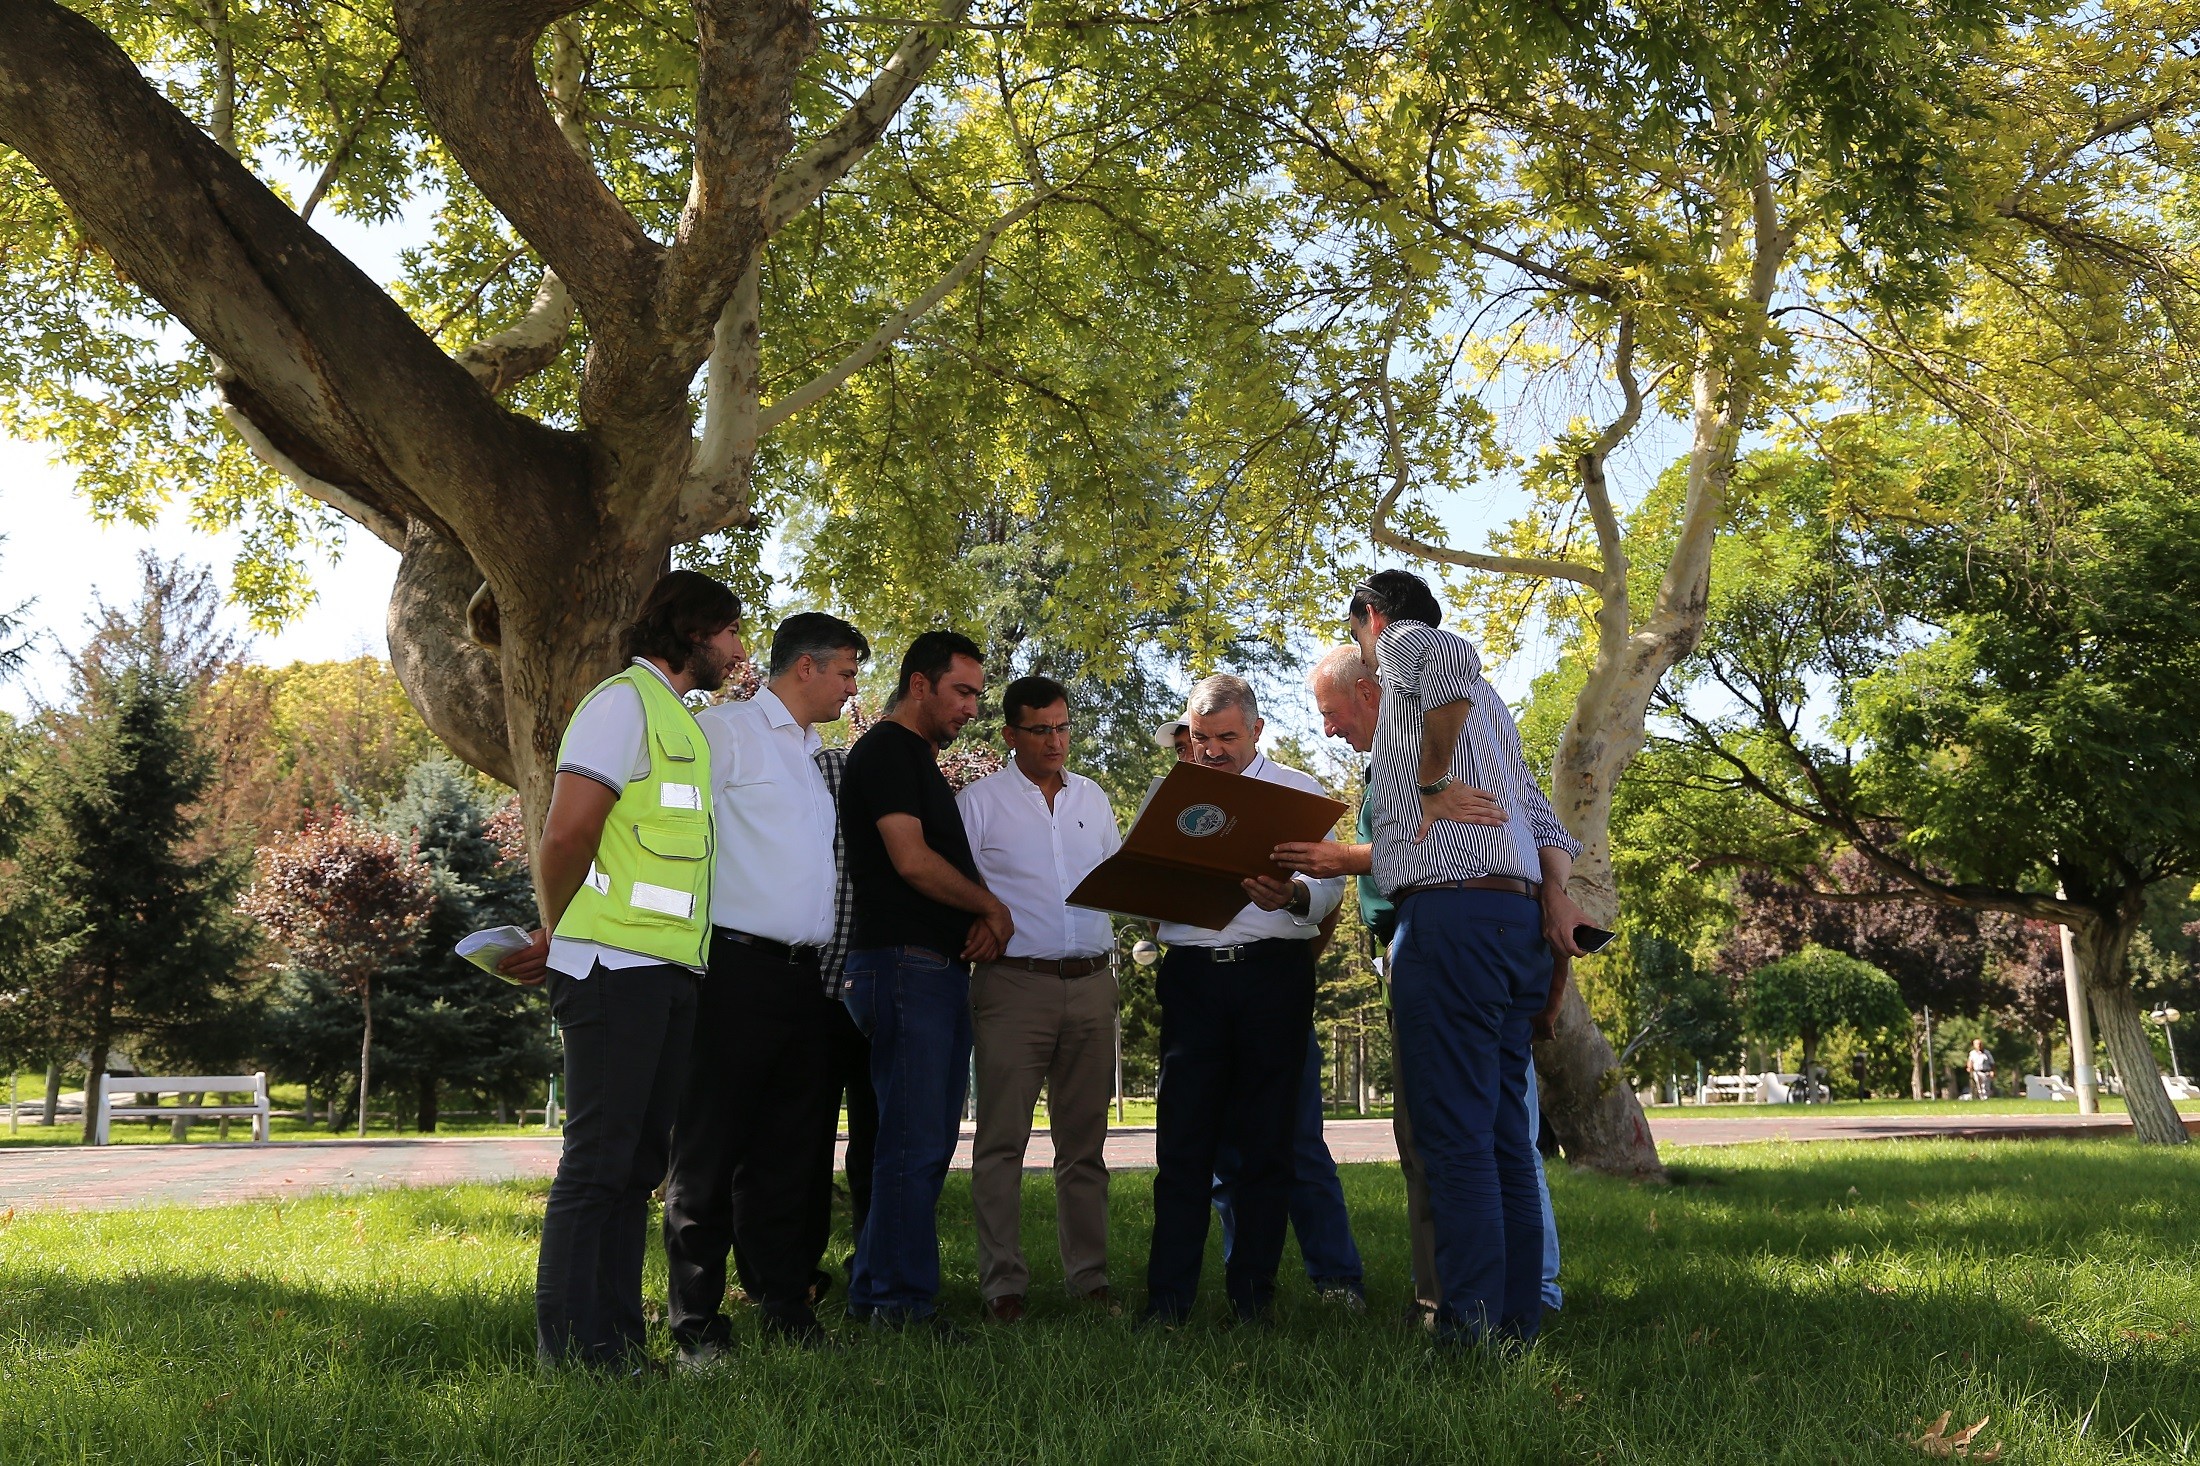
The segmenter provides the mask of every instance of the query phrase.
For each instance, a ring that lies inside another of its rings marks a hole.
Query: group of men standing
[[[1020,1245],[1021,1172],[1042,1085],[1049,1105],[1063,1279],[1074,1298],[1112,1311],[1104,1155],[1118,1003],[1110,919],[1067,898],[1121,839],[1106,793],[1065,766],[1073,730],[1067,690],[1041,675],[1012,681],[1001,698],[1008,764],[956,793],[937,757],[977,713],[986,678],[981,648],[955,632],[925,632],[906,651],[886,714],[844,752],[824,748],[816,726],[840,718],[871,648],[852,624],[813,612],[781,622],[756,695],[690,712],[686,695],[717,690],[744,656],[737,599],[709,577],[676,570],[652,588],[627,635],[628,665],[585,699],[566,731],[537,864],[546,928],[504,970],[546,984],[565,1047],[567,1123],[537,1266],[538,1349],[546,1361],[643,1368],[642,1268],[650,1193],[663,1181],[671,1324],[684,1366],[709,1368],[732,1341],[723,1306],[730,1258],[769,1335],[819,1346],[838,1116],[846,1102],[855,1236],[846,1312],[879,1328],[959,1332],[941,1314],[937,1208],[976,1059],[978,1103],[972,1187],[985,1314],[1006,1324],[1024,1317],[1031,1276]],[[1213,1205],[1225,1215],[1225,1292],[1242,1319],[1268,1315],[1287,1228],[1296,1221],[1312,1271],[1323,1167],[1343,1241],[1324,1293],[1360,1299],[1358,1264],[1320,1132],[1318,1050],[1311,1044],[1316,956],[1351,873],[1397,905],[1393,970],[1402,1095],[1413,1117],[1434,1243],[1415,1271],[1442,1337],[1534,1336],[1548,1224],[1525,1081],[1527,1037],[1578,915],[1562,891],[1575,847],[1526,773],[1509,716],[1417,578],[1387,571],[1354,590],[1353,633],[1381,685],[1365,728],[1322,706],[1330,731],[1375,749],[1362,843],[1279,847],[1276,874],[1246,880],[1247,906],[1220,931],[1162,923],[1158,1168],[1144,1320],[1167,1326],[1191,1311]],[[1182,721],[1186,755],[1212,768],[1319,793],[1317,781],[1261,755],[1258,698],[1244,680],[1221,674],[1197,685]],[[1315,676],[1318,703],[1344,665],[1335,653]]]

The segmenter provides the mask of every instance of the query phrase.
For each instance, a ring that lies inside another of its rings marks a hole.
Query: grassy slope
[[[1919,1142],[1678,1152],[1683,1186],[1649,1191],[1570,1174],[1554,1178],[1570,1304],[1526,1363],[1437,1355],[1393,1321],[1406,1288],[1401,1189],[1393,1167],[1348,1167],[1347,1182],[1376,1305],[1364,1320],[1323,1311],[1294,1278],[1278,1334],[1252,1337],[1202,1323],[1170,1338],[1132,1336],[1122,1321],[1072,1315],[1056,1294],[1047,1183],[1028,1186],[1027,1237],[1039,1275],[1033,1323],[956,1349],[874,1340],[834,1358],[760,1353],[727,1378],[637,1387],[537,1375],[531,1364],[531,1270],[541,1188],[487,1186],[191,1211],[19,1217],[0,1225],[0,1461],[696,1461],[963,1462],[1914,1461],[1918,1417],[1989,1415],[2013,1462],[2200,1461],[2200,1154],[2152,1152],[2123,1141],[2009,1143]],[[949,1309],[976,1310],[966,1186],[955,1177],[945,1207]],[[1119,1176],[1114,1228],[1119,1283],[1133,1284],[1149,1220],[1149,1177]]]

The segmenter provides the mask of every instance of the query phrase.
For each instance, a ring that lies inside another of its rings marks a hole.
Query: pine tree
[[[196,812],[211,778],[211,762],[193,726],[196,700],[213,668],[229,661],[234,647],[216,627],[217,594],[206,572],[145,558],[142,598],[128,613],[104,607],[94,637],[72,667],[73,705],[48,717],[47,762],[37,778],[38,823],[25,869],[42,905],[43,938],[54,960],[38,997],[65,1036],[89,1052],[84,1134],[91,1138],[104,1071],[118,1044],[128,1041],[135,1052],[196,1065],[234,1063],[251,1041],[245,975],[256,937],[233,909],[242,868],[227,854],[202,848]]]
[[[375,822],[387,832],[414,840],[420,859],[433,869],[435,902],[412,957],[382,973],[382,1044],[378,1060],[391,1081],[412,1086],[419,1130],[436,1129],[441,1091],[455,1089],[486,1097],[514,1097],[557,1068],[546,1009],[531,993],[489,977],[454,954],[453,945],[469,931],[502,924],[533,925],[534,902],[529,873],[519,850],[496,839],[499,813],[509,802],[447,756],[416,764],[401,794],[385,806]]]

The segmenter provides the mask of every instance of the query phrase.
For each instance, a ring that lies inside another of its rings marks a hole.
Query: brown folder
[[[1182,762],[1154,785],[1120,850],[1090,873],[1069,896],[1069,904],[1212,929],[1224,928],[1248,903],[1240,881],[1251,876],[1285,874],[1270,858],[1276,844],[1320,840],[1330,834],[1346,806],[1337,801],[1274,783]]]

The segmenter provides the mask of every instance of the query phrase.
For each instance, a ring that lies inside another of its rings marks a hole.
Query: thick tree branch
[[[404,525],[401,520],[349,489],[313,475],[273,443],[265,432],[246,415],[224,390],[218,410],[258,459],[286,477],[298,490],[348,516],[393,549],[404,549]]]
[[[706,378],[703,432],[694,453],[683,501],[684,518],[710,521],[717,529],[741,524],[749,518],[751,498],[748,473],[760,435],[760,267],[752,261],[720,317]]]
[[[615,339],[644,328],[646,307],[664,252],[575,151],[545,104],[532,57],[536,43],[550,23],[582,7],[576,0],[400,0],[395,7],[398,30],[422,105],[470,179],[568,287],[600,337]]]
[[[457,354],[457,360],[493,394],[500,394],[551,365],[564,349],[575,315],[573,298],[554,271],[545,270],[528,312],[515,325],[472,344]]]
[[[849,109],[832,127],[805,145],[780,173],[765,208],[765,234],[774,235],[862,159],[883,135],[888,125],[919,87],[924,76],[970,8],[971,0],[942,0],[932,20],[908,22],[914,27]]]
[[[374,283],[153,88],[131,59],[87,19],[52,0],[0,0],[0,141],[24,154],[66,202],[89,240],[112,256],[119,271],[161,304],[223,364],[225,397],[289,462],[389,519],[418,519],[462,533],[518,534],[570,512],[582,481],[565,436],[504,411]],[[518,481],[533,485],[524,503],[486,487]]]
[[[728,297],[766,238],[765,204],[782,159],[792,147],[792,88],[797,71],[815,49],[816,29],[804,0],[703,0],[695,6],[698,23],[697,125],[689,194],[656,295],[655,314],[676,359],[699,364]]]

